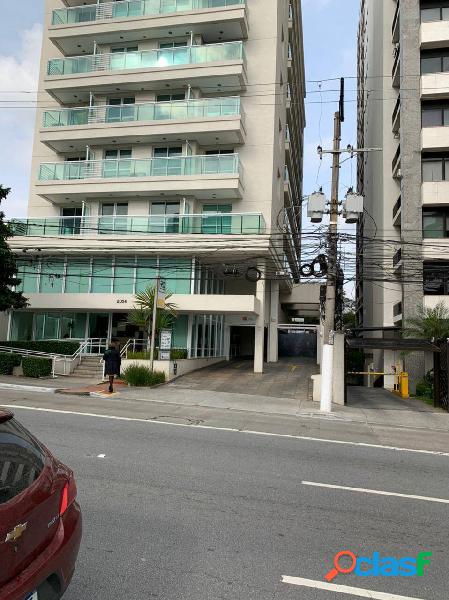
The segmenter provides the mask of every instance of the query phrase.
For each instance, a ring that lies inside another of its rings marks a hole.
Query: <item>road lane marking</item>
[[[106,455],[104,454],[100,454],[96,457],[99,458],[104,459]]]
[[[176,423],[165,421],[158,421],[153,418],[145,418],[126,417],[111,415],[105,415],[94,413],[45,408],[13,404],[12,405],[0,404],[4,408],[25,410],[58,414],[65,414],[79,416],[83,416],[113,420],[125,421],[179,427],[221,431],[289,439],[303,441],[315,442],[340,445],[344,445],[401,452],[405,452],[446,457],[449,457],[449,452],[419,449],[415,449],[360,442],[356,442],[306,436],[300,436],[257,431],[232,428]]]
[[[341,593],[367,598],[374,600],[424,600],[419,598],[381,592],[348,586],[328,583],[320,581],[312,580],[296,577],[282,576],[282,582],[287,584],[304,587],[319,589],[332,592]]]
[[[414,495],[370,489],[351,487],[307,481],[302,481],[301,484],[308,486],[332,489],[378,495],[391,496],[410,499],[445,504],[449,504],[449,499],[422,496],[418,495]]]

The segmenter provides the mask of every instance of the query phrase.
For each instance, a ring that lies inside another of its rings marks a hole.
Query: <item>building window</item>
[[[153,157],[154,155],[152,170],[152,176],[174,176],[182,174],[182,159],[177,160],[176,158],[182,156],[182,147],[175,146],[177,147],[157,147],[153,149]],[[173,160],[166,160],[169,158]]]
[[[442,2],[430,2],[435,6],[427,6],[423,5],[421,8],[421,22],[426,23],[424,22],[444,21],[449,20],[449,2],[446,1]]]
[[[131,121],[135,120],[135,106],[134,108],[135,101],[135,97],[125,97],[123,98],[111,98],[108,100],[108,104],[106,108],[106,121],[110,123]]]
[[[422,159],[422,182],[434,182],[443,181],[449,179],[449,157],[427,157]]]
[[[192,263],[191,259],[185,259],[175,257],[160,259],[159,266],[160,277],[166,281],[166,289],[173,294],[190,294],[191,290],[192,270]]]
[[[64,289],[65,293],[89,293],[89,287],[91,271],[91,263],[90,259],[76,259],[67,261],[65,287]]]
[[[134,259],[126,258],[118,258],[115,262],[114,270],[113,293],[134,294],[135,270]]]
[[[158,272],[157,261],[156,259],[141,259],[139,258],[137,262],[136,275],[136,282],[135,289],[136,293],[144,291],[150,286],[154,286],[157,276]]]
[[[232,213],[232,204],[207,204],[203,206],[203,214],[204,215],[202,222],[202,233],[207,234],[232,234],[232,216],[223,216],[227,213]],[[208,213],[212,215],[208,217]]]
[[[98,231],[102,234],[111,234],[117,232],[127,233],[128,229],[128,221],[127,217],[128,213],[128,203],[107,203],[101,205],[101,215],[99,219]]]
[[[114,149],[114,150],[105,150],[105,161],[103,165],[103,177],[107,178],[112,177],[112,178],[119,177],[126,177],[131,175],[131,171],[132,165],[130,160],[132,156],[132,149]]]
[[[428,263],[424,263],[424,295],[449,295],[449,263],[442,261],[440,262]]]
[[[64,261],[51,258],[46,259],[42,259],[39,290],[40,293],[61,293],[63,289]]]
[[[111,288],[113,278],[112,263],[111,259],[104,258],[94,258],[92,265],[92,274],[91,293],[111,293],[112,289]]]
[[[179,233],[179,217],[180,207],[179,202],[153,202],[151,205],[151,233]]]
[[[423,210],[423,237],[426,239],[436,239],[449,237],[449,211],[445,210],[436,210]]]
[[[430,127],[434,127],[449,126],[449,105],[426,104],[422,106],[422,128]]]
[[[421,54],[421,75],[434,73],[449,72],[449,52],[438,51],[423,51]]]

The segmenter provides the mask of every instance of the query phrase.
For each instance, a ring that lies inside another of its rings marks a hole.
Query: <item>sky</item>
[[[304,171],[304,196],[321,186],[329,196],[331,171],[329,160],[323,160],[321,166],[316,151],[318,145],[327,148],[331,147],[333,134],[333,114],[337,108],[338,88],[339,82],[331,78],[347,77],[346,86],[346,117],[342,134],[342,146],[356,145],[356,79],[356,36],[358,20],[359,0],[302,0],[305,62],[307,84]],[[37,89],[37,83],[44,14],[44,0],[21,0],[19,11],[15,2],[4,2],[2,8],[2,35],[0,41],[0,102],[2,109],[0,115],[0,183],[6,187],[11,187],[12,191],[6,203],[1,206],[8,217],[26,217],[35,115],[32,105],[36,97],[32,92]],[[356,160],[346,163],[341,173],[341,191],[344,195],[348,187],[356,183]],[[16,104],[7,104],[10,99]]]

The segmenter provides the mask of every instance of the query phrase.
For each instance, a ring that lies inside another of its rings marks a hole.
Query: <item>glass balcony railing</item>
[[[101,20],[108,20],[157,15],[175,13],[185,11],[204,10],[244,4],[246,0],[125,0],[113,2],[103,2],[86,6],[81,6],[70,8],[54,10],[52,14],[52,22],[53,26],[70,24],[91,22]]]
[[[250,235],[261,234],[265,232],[265,224],[264,217],[259,213],[205,213],[201,214],[148,216],[118,216],[56,217],[15,220],[10,222],[15,236],[65,236],[128,235],[142,235],[163,233],[184,234],[233,235]]]
[[[109,71],[154,68],[164,68],[183,65],[207,63],[220,61],[244,59],[243,41],[215,44],[197,45],[132,52],[121,52],[53,59],[49,60],[46,73],[50,76],[63,76],[100,71]]]
[[[41,163],[38,177],[40,181],[58,181],[115,178],[131,178],[164,177],[211,175],[234,174],[241,177],[242,172],[238,154],[223,154],[219,155],[211,155],[181,156],[165,158],[135,159],[115,159],[76,161],[70,161],[55,163]]]
[[[43,127],[65,127],[103,123],[124,123],[138,121],[183,120],[232,116],[241,115],[240,97],[228,97],[226,98],[213,98],[166,102],[154,102],[138,104],[108,105],[68,109],[45,111],[43,117]]]

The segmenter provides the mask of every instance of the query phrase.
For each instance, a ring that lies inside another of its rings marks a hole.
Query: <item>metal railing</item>
[[[104,2],[91,5],[60,9],[53,10],[52,17],[52,25],[63,25],[77,23],[83,23],[101,20],[109,20],[174,13],[183,11],[204,10],[244,4],[246,0],[122,0],[115,2]]]
[[[69,375],[73,372],[76,365],[81,363],[83,355],[94,354],[103,354],[107,345],[107,340],[102,338],[91,338],[83,340],[78,340],[70,339],[70,341],[79,341],[80,345],[76,352],[71,355],[65,355],[57,353],[48,353],[34,350],[5,346],[0,346],[0,353],[6,352],[20,355],[21,356],[33,356],[42,358],[46,358],[52,361],[52,377],[54,378],[58,375]]]
[[[242,176],[241,165],[238,154],[219,154],[215,155],[203,155],[140,159],[113,159],[78,161],[69,161],[54,163],[44,163],[40,165],[38,180],[43,181],[57,181],[120,178],[168,177],[233,174]]]
[[[54,217],[42,218],[17,219],[10,222],[15,236],[64,236],[128,235],[177,234],[186,234],[229,235],[242,234],[251,235],[264,233],[266,228],[265,220],[261,213],[204,213],[200,214],[168,215],[117,216]]]
[[[47,76],[63,76],[100,71],[107,71],[137,69],[158,68],[164,69],[168,67],[232,60],[244,59],[243,42],[238,41],[215,44],[198,45],[130,52],[121,52],[53,59],[49,60],[47,67]]]
[[[401,209],[401,205],[402,201],[401,196],[400,194],[397,200],[394,205],[393,210],[393,218],[394,220],[397,214]]]
[[[165,102],[151,102],[132,104],[95,106],[45,111],[43,115],[43,127],[67,127],[105,123],[123,123],[139,121],[181,120],[238,116],[242,114],[241,102],[239,97],[197,99]]]

